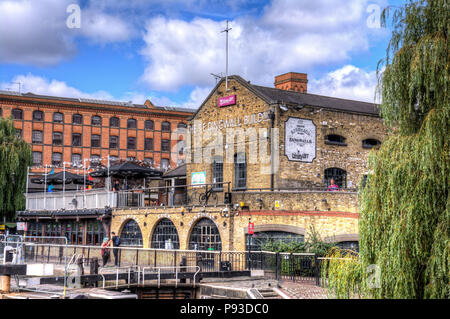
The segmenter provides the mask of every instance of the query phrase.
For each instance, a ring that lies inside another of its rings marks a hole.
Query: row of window
[[[43,131],[34,130],[32,133],[32,144],[43,144]],[[52,141],[54,146],[63,146],[63,133],[59,132],[54,132]],[[81,134],[77,133],[72,133],[72,146],[77,147],[82,147],[82,138]],[[109,149],[119,149],[119,136],[109,136]],[[101,136],[93,134],[91,137],[91,147],[97,148],[101,147]],[[137,148],[137,137],[127,137],[127,149],[134,150]],[[149,151],[154,150],[154,143],[153,138],[144,138],[144,150]],[[170,140],[164,139],[161,142],[161,151],[166,152],[170,152]],[[178,140],[178,151],[181,155],[184,151],[185,144],[183,140]]]
[[[33,121],[44,121],[44,111],[34,110],[32,117]],[[53,123],[64,123],[64,114],[56,111],[53,115]],[[23,111],[20,109],[12,109],[12,117],[17,120],[23,120]],[[81,125],[83,122],[83,116],[80,114],[74,114],[72,117],[72,124],[77,124]],[[91,125],[98,126],[102,126],[102,118],[97,115],[91,117]],[[120,119],[117,117],[111,117],[109,120],[109,127],[120,127]],[[137,127],[137,119],[127,119],[127,128],[132,129]],[[161,131],[167,132],[171,132],[171,123],[167,122],[162,122],[161,127]],[[145,130],[154,130],[154,122],[151,120],[146,120],[144,124]],[[188,126],[186,124],[181,122],[177,126],[178,129],[186,128]]]
[[[32,155],[33,166],[42,166],[42,152],[34,151]],[[62,153],[54,152],[52,155],[52,165],[62,165]],[[73,165],[82,165],[82,158],[81,154],[74,153],[72,156],[71,161]],[[97,166],[101,163],[101,159],[99,155],[91,155],[90,160],[90,166],[93,167]],[[170,160],[165,158],[161,159],[161,168],[168,168],[170,164]],[[143,162],[153,165],[153,158],[149,157],[145,157]],[[119,158],[115,156],[110,156],[110,163],[118,162]],[[136,157],[129,157],[126,159],[131,161],[136,160]]]
[[[237,153],[234,157],[234,189],[245,189],[247,186],[247,169],[246,158],[245,153]],[[324,172],[324,179],[327,186],[330,184],[330,180],[334,179],[335,183],[341,188],[347,188],[347,173],[345,170],[338,168],[327,168]],[[216,189],[218,190],[222,188],[223,178],[223,158],[219,156],[214,156],[212,163],[212,170],[213,184],[217,183]]]
[[[332,145],[343,146],[347,146],[346,139],[345,137],[338,135],[335,134],[325,135],[325,144]],[[380,141],[376,139],[366,139],[362,141],[362,147],[368,149],[381,145]]]

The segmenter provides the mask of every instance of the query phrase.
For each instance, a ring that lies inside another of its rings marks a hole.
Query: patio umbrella
[[[142,167],[136,164],[128,162],[125,163],[114,165],[109,168],[109,176],[108,173],[108,169],[106,168],[100,169],[89,174],[93,177],[109,177],[107,176],[118,178],[139,178],[154,177],[158,177],[162,176],[162,172],[153,168],[146,167]]]
[[[86,178],[86,180],[84,183],[83,176],[77,175],[67,171],[64,173],[65,172],[60,172],[53,174],[47,175],[47,177],[43,176],[36,178],[31,179],[31,182],[38,184],[44,184],[44,183],[57,185],[58,184],[70,184],[70,183],[82,185],[84,184],[89,185],[93,185],[94,183]],[[65,179],[64,181],[64,177],[65,175]]]

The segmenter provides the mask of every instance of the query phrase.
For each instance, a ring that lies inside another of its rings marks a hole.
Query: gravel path
[[[289,296],[294,299],[328,299],[326,290],[321,287],[316,286],[314,283],[307,283],[303,282],[303,283],[288,281],[281,281],[280,283],[282,291],[286,293]]]

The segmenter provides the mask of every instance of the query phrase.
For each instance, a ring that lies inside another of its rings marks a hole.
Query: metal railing
[[[125,269],[128,273],[128,286],[131,279],[131,271],[138,276],[137,283],[145,283],[146,270],[158,270],[158,283],[160,283],[161,275],[171,270],[177,281],[182,270],[195,269],[195,276],[200,273],[204,274],[211,273],[245,273],[252,270],[263,270],[266,277],[278,280],[288,280],[320,285],[325,282],[321,277],[321,268],[326,267],[328,263],[326,259],[311,253],[279,253],[264,251],[211,251],[189,250],[173,250],[129,247],[114,247],[118,252],[118,267],[101,268],[102,272],[97,275],[105,275],[108,270],[116,273],[116,286],[118,286],[119,275],[120,271]],[[43,263],[64,264],[65,276],[64,286],[67,284],[68,265],[73,263],[76,257],[82,256],[82,261],[102,260],[102,247],[94,246],[64,245],[38,242],[34,243],[26,242],[31,237],[25,237],[23,241],[23,263]],[[11,242],[6,240],[0,240],[0,244],[6,244]],[[67,256],[73,256],[70,263]],[[104,260],[108,264],[113,260]],[[50,236],[46,238],[56,240]],[[125,279],[122,273],[120,278]]]

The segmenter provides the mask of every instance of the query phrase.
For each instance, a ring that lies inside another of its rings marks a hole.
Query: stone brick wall
[[[191,211],[178,207],[170,208],[158,207],[146,209],[114,210],[113,215],[111,229],[119,235],[125,223],[131,219],[135,220],[141,229],[144,247],[150,247],[152,234],[158,222],[166,217],[174,223],[177,230],[180,242],[180,249],[188,249],[189,238],[193,227],[201,218],[210,218],[218,228],[221,238],[223,250],[245,250],[245,236],[248,225],[249,217],[255,224],[255,230],[273,230],[300,233],[307,239],[309,235],[309,230],[313,226],[323,239],[327,238],[331,241],[334,236],[356,234],[358,233],[357,195],[353,193],[337,192],[306,192],[295,194],[239,194],[233,193],[237,201],[244,201],[249,206],[248,210],[237,209],[234,215],[224,212],[225,206],[209,207],[193,207]],[[267,206],[275,200],[280,200],[280,208],[264,207],[260,210],[256,203],[256,198],[264,198]]]

